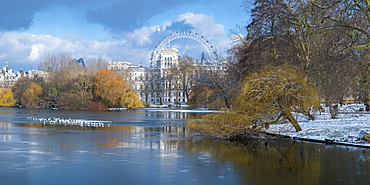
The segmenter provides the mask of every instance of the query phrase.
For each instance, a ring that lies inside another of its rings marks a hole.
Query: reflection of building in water
[[[187,118],[187,113],[185,112],[163,112],[163,118],[170,119],[182,119]]]
[[[188,117],[188,113],[186,112],[182,112],[166,111],[162,111],[160,112],[155,112],[148,114],[144,115],[147,116],[157,118],[174,119],[184,119]]]
[[[152,141],[139,143],[135,142],[132,143],[128,142],[116,142],[115,144],[117,148],[131,148],[150,149],[155,149],[174,150],[178,150],[180,149],[179,146],[182,146],[185,141],[183,140],[161,140],[159,141]],[[181,145],[180,143],[181,141]]]
[[[134,140],[131,142],[124,141],[120,142],[116,142],[119,141],[111,139],[110,141],[116,141],[111,144],[119,148],[130,148],[153,149],[177,150],[178,150],[180,145],[179,142],[185,142],[182,140],[171,140],[168,138],[184,137],[186,133],[189,133],[185,127],[169,126],[163,127],[135,127],[130,131],[137,134],[136,138],[141,138],[138,140]],[[155,140],[146,140],[142,138],[155,138]]]
[[[166,126],[164,127],[163,128],[165,133],[179,133],[186,134],[188,133],[188,129],[185,127],[170,126]]]
[[[10,134],[0,134],[0,142],[14,142],[19,140],[19,138],[17,137],[13,137],[16,135]]]

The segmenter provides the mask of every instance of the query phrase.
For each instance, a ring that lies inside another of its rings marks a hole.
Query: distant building
[[[157,66],[161,69],[168,69],[172,67],[177,66],[179,61],[179,54],[178,49],[174,48],[165,48],[160,51],[159,61],[158,59]]]
[[[18,79],[19,78],[26,75],[26,73],[22,70],[16,73],[16,72],[9,68],[8,63],[7,61],[5,67],[4,65],[0,73],[0,88],[10,88]]]
[[[186,105],[188,101],[189,92],[188,92],[193,84],[190,75],[195,76],[199,69],[211,66],[202,62],[203,63],[198,63],[195,61],[188,61],[188,64],[192,66],[192,70],[186,73],[179,68],[180,61],[179,60],[179,51],[175,48],[165,48],[160,51],[158,60],[150,67],[144,67],[141,65],[135,65],[127,61],[109,62],[107,68],[123,75],[126,80],[132,85],[132,87],[137,93],[142,101],[149,104],[164,105]],[[183,76],[188,75],[190,76]]]
[[[108,70],[116,70],[114,71],[121,70],[126,70],[132,67],[139,67],[129,62],[125,61],[119,61],[117,62],[108,62]]]
[[[43,78],[45,80],[47,79],[48,75],[48,73],[44,71],[38,70],[31,70],[28,72],[28,76],[30,79]]]
[[[21,69],[17,72],[9,68],[8,63],[7,61],[5,67],[4,65],[0,73],[0,88],[9,88],[16,83],[19,79],[24,77],[28,77],[31,79],[38,77],[46,78],[47,77],[47,73],[43,71],[36,70],[32,70],[28,72],[26,72],[22,69]]]

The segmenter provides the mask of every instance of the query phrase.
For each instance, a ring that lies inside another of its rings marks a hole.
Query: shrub
[[[244,79],[241,84],[241,89],[239,95],[233,100],[233,110],[221,113],[206,115],[202,119],[190,122],[188,126],[197,132],[209,134],[224,138],[231,138],[242,137],[247,134],[252,134],[266,128],[271,124],[284,123],[288,121],[295,127],[296,131],[300,131],[301,129],[291,113],[294,112],[303,114],[312,117],[309,110],[313,107],[319,107],[319,99],[317,89],[310,83],[306,77],[295,68],[283,67],[265,67],[259,71],[251,74]]]

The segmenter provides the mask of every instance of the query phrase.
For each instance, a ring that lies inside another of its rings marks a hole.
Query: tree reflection
[[[209,139],[199,138],[201,139],[188,140],[186,144],[186,149],[191,151],[202,152],[208,152],[213,156],[225,162],[232,162],[237,164],[241,177],[246,184],[297,184],[300,182],[311,184],[350,182],[363,182],[369,180],[365,174],[370,168],[369,164],[355,164],[366,158],[370,159],[370,155],[368,150],[356,149],[356,152],[348,150],[347,148],[336,146],[299,142],[288,139],[277,139],[269,140],[240,142]],[[366,172],[364,175],[353,176],[354,171]],[[356,160],[349,160],[348,157],[354,154]],[[362,167],[359,170],[359,165]]]

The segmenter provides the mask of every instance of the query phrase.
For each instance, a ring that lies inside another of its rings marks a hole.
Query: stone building
[[[17,72],[16,72],[9,68],[8,63],[7,61],[6,64],[2,69],[0,72],[0,88],[9,88],[16,83],[19,78],[24,77],[28,74],[22,69]]]
[[[4,65],[2,69],[0,72],[0,88],[9,88],[17,82],[20,78],[27,77],[31,79],[40,77],[46,79],[47,77],[47,72],[42,71],[38,70],[32,70],[28,72],[26,72],[22,69],[21,69],[18,71],[17,72],[8,67],[8,62],[6,62],[5,67]]]
[[[202,60],[201,62],[194,61],[187,61],[191,59],[180,59],[178,50],[175,48],[165,48],[160,50],[158,60],[152,62],[150,67],[144,67],[141,65],[135,65],[127,61],[111,62],[108,63],[108,69],[124,76],[124,78],[128,81],[139,96],[142,101],[149,104],[160,105],[170,105],[174,106],[187,105],[191,90],[197,80],[211,76],[216,73],[221,75],[224,71],[225,62],[217,63],[207,63]]]
[[[133,88],[137,93],[142,101],[149,104],[163,105],[187,105],[187,99],[186,94],[182,91],[184,83],[180,83],[180,78],[173,72],[177,69],[179,62],[179,51],[175,48],[163,48],[160,53],[159,60],[157,61],[155,66],[149,67],[144,67],[140,65],[135,65],[129,62],[125,61],[113,62],[109,62],[107,68],[123,75],[125,79],[129,81]]]

